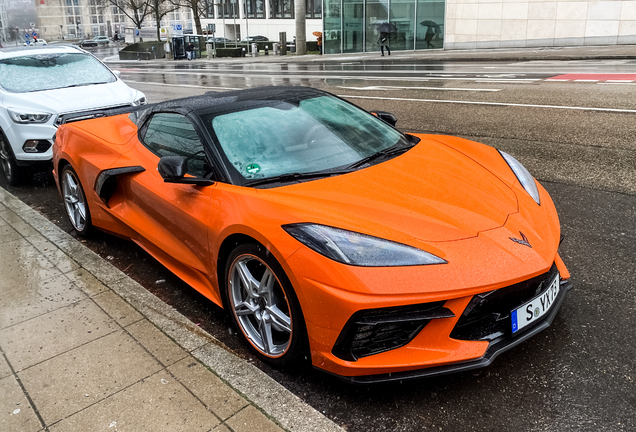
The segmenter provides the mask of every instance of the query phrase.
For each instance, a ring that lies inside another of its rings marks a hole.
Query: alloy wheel
[[[293,327],[291,309],[285,292],[279,280],[272,270],[264,261],[252,254],[244,254],[238,256],[232,263],[229,273],[229,299],[232,310],[242,331],[254,347],[261,353],[267,357],[274,358],[284,355],[289,348],[292,339]]]
[[[4,138],[0,136],[0,162],[5,174],[8,179],[12,177],[13,175],[11,156],[10,150],[8,148],[8,144]]]
[[[62,186],[65,206],[69,218],[73,226],[78,232],[82,232],[86,227],[87,222],[86,213],[86,205],[84,195],[79,182],[73,171],[69,170],[65,170],[63,174]]]

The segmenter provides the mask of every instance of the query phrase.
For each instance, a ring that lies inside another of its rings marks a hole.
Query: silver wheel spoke
[[[255,297],[259,284],[259,283],[252,275],[247,267],[247,262],[243,261],[236,264],[236,270],[239,275],[241,281],[245,290],[250,297]]]
[[[272,337],[271,328],[271,324],[262,319],[259,323],[259,330],[263,347],[266,354],[273,354],[274,345]]]
[[[247,301],[242,301],[235,305],[234,308],[236,312],[237,315],[240,316],[255,315],[256,313],[259,309],[258,305],[253,305],[251,304]]]
[[[268,304],[272,304],[272,294],[276,280],[275,276],[269,268],[267,268],[262,278],[258,287],[258,292],[259,296],[265,298]]]
[[[270,320],[275,329],[282,332],[290,333],[292,332],[291,323],[291,319],[286,315],[275,305],[266,308],[266,310],[270,316]]]

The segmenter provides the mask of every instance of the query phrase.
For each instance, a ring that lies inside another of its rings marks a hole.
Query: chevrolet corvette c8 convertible
[[[395,117],[385,112],[370,113],[329,93],[305,87],[271,87],[201,95],[134,108],[132,112],[79,121],[68,118],[58,130],[54,147],[54,174],[71,223],[81,236],[96,228],[130,239],[210,300],[228,310],[248,345],[265,361],[277,367],[295,364],[306,356],[315,367],[353,382],[378,382],[436,375],[486,366],[501,353],[550,326],[570,286],[570,276],[558,253],[561,236],[556,208],[547,192],[515,158],[494,148],[457,137],[401,133],[394,127]]]

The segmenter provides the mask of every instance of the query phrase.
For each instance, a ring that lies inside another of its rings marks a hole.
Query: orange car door
[[[146,168],[146,171],[132,177],[127,186],[127,201],[131,209],[127,222],[138,234],[138,238],[133,239],[176,274],[197,289],[207,295],[210,287],[208,275],[211,267],[208,248],[207,221],[209,216],[211,199],[215,186],[198,186],[165,182],[156,169],[160,156],[185,156],[188,160],[188,175],[203,177],[209,169],[208,161],[200,138],[190,120],[184,115],[172,113],[155,113],[142,133],[141,142],[131,150],[127,156]]]

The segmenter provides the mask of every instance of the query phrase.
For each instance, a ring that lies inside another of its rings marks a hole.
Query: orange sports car
[[[329,93],[305,87],[269,87],[191,97],[144,106],[124,114],[78,121],[70,116],[58,130],[53,151],[54,174],[71,223],[80,235],[88,235],[93,227],[131,239],[207,298],[229,311],[244,338],[263,360],[275,366],[293,365],[307,354],[315,367],[354,382],[377,382],[435,375],[486,366],[499,354],[550,326],[571,284],[570,276],[558,253],[561,236],[558,216],[549,194],[514,157],[485,145],[450,136],[405,134],[394,128],[395,118],[386,112],[369,113]]]

